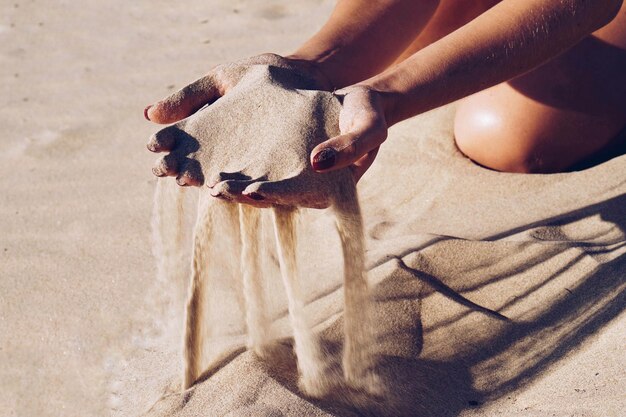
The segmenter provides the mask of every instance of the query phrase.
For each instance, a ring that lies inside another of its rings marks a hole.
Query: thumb
[[[320,144],[313,149],[311,153],[311,163],[314,170],[318,172],[326,172],[350,166],[374,149],[376,149],[386,139],[387,131],[383,126],[369,125],[363,128],[351,131],[332,138]]]
[[[167,124],[179,121],[191,115],[207,104],[212,102],[219,98],[221,94],[214,76],[210,74],[197,80],[166,98],[152,105],[146,107],[144,114],[145,118],[153,122],[161,124]]]

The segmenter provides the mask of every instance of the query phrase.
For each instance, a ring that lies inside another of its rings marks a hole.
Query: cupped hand
[[[316,146],[311,153],[311,164],[316,172],[326,172],[350,166],[357,182],[374,161],[380,146],[386,140],[389,125],[385,114],[390,111],[382,94],[365,86],[356,85],[336,91],[335,94],[343,98],[342,107],[339,118],[340,135],[332,138]]]
[[[162,154],[153,167],[153,173],[160,177],[174,177],[180,186],[207,186],[212,196],[228,201],[266,207],[281,205],[295,207],[326,208],[331,205],[338,189],[353,182],[351,170],[345,169],[321,174],[314,171],[309,160],[310,151],[321,142],[340,134],[338,122],[342,107],[339,97],[328,91],[320,91],[319,82],[294,68],[275,65],[281,61],[267,64],[235,65],[220,71],[220,85],[231,85],[222,97],[215,75],[208,76],[155,105],[149,112],[160,116],[159,122],[167,122],[185,118],[154,133],[149,139],[148,149]],[[209,106],[195,111],[216,97],[221,97]],[[206,93],[216,89],[215,97]]]
[[[386,139],[388,126],[386,115],[388,107],[381,93],[360,84],[335,91],[335,95],[342,97],[342,108],[339,118],[340,134],[316,146],[310,154],[310,159],[313,169],[318,172],[325,172],[350,167],[357,182],[372,164],[377,154],[379,147]],[[306,61],[285,58],[275,54],[264,54],[233,63],[219,65],[210,70],[206,75],[160,101],[145,108],[143,116],[150,121],[160,124],[171,124],[185,119],[204,107],[211,104],[237,86],[247,69],[252,65],[269,65],[293,70],[314,81],[317,89],[331,91],[332,87],[325,75],[313,64]],[[167,150],[148,145],[149,151],[160,152]]]

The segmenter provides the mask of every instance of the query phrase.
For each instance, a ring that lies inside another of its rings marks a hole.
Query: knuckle
[[[162,159],[165,167],[172,168],[176,166],[177,161],[173,154],[170,153],[170,154],[165,155]]]
[[[359,140],[358,136],[354,136],[342,147],[341,152],[346,160],[353,160],[359,156]]]
[[[151,142],[156,150],[166,150],[171,148],[174,142],[172,135],[166,130],[161,131],[156,133],[151,141]]]

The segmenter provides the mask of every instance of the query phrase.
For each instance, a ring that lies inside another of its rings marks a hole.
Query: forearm
[[[436,9],[438,0],[340,0],[328,21],[322,29],[287,58],[295,59],[313,63],[330,81],[335,89],[358,82],[379,73],[393,63],[396,59],[411,43],[424,27]]]
[[[402,120],[448,103],[512,78],[530,70],[572,46],[583,38],[610,21],[619,8],[621,1],[613,0],[590,2],[582,0],[526,0],[522,2],[514,0],[504,0],[465,26],[423,49],[404,61],[365,81],[360,84],[382,93],[385,102],[387,123],[390,126]]]

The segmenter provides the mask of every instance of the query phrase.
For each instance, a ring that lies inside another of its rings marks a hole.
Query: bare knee
[[[517,173],[539,173],[554,172],[558,169],[550,164],[535,145],[536,141],[529,137],[529,132],[524,130],[524,126],[517,125],[506,115],[504,110],[474,102],[462,102],[458,107],[454,125],[454,133],[456,144],[460,151],[475,162],[483,166],[497,171]]]

